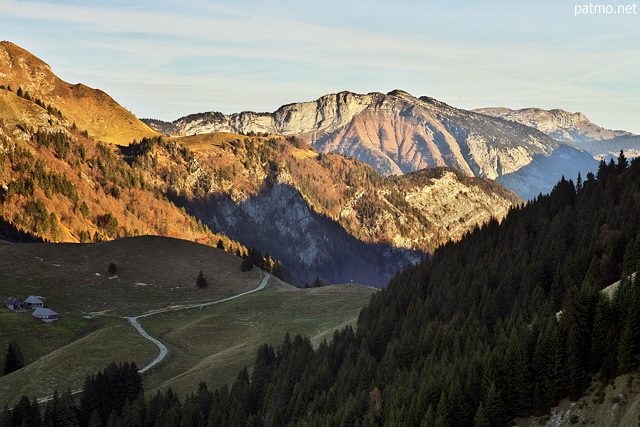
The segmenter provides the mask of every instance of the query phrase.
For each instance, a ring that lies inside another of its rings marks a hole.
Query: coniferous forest
[[[211,391],[203,384],[191,395],[180,398],[168,390],[145,400],[136,395],[113,408],[84,410],[81,397],[76,418],[79,425],[176,426],[282,426],[286,425],[349,426],[401,425],[412,426],[505,426],[513,417],[544,414],[562,398],[579,399],[594,377],[605,381],[637,369],[640,338],[640,284],[634,279],[640,260],[640,160],[629,163],[621,152],[618,160],[600,164],[597,174],[559,182],[552,192],[511,211],[501,224],[494,220],[457,241],[438,248],[431,258],[398,274],[386,288],[375,294],[360,314],[356,330],[349,327],[335,333],[331,340],[314,349],[308,338],[286,336],[280,347],[260,346],[253,366],[242,371],[231,386]],[[6,410],[2,425],[22,425],[14,410]],[[614,292],[600,292],[620,279],[620,284]]]

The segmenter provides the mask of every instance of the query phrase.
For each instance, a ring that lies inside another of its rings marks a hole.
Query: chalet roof
[[[44,317],[55,316],[59,314],[49,308],[44,308],[40,307],[35,310],[32,314],[33,316],[38,317]]]
[[[31,295],[24,301],[27,304],[43,304],[43,301],[38,298],[38,297]]]
[[[10,297],[6,299],[4,303],[7,304],[12,304],[14,305],[19,304],[23,302],[21,299],[14,297]]]

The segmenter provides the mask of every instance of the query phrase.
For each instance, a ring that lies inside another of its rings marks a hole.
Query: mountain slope
[[[0,216],[4,238],[18,238],[22,241],[45,240],[55,242],[90,242],[146,234],[170,236],[215,245],[222,239],[226,249],[246,253],[247,249],[224,236],[213,234],[211,230],[166,199],[160,189],[146,181],[142,171],[137,171],[125,162],[113,146],[99,143],[67,125],[66,120],[54,111],[43,107],[6,89],[0,89]]]
[[[624,150],[627,155],[636,156],[640,155],[640,136],[625,131],[605,129],[591,122],[581,113],[571,113],[560,109],[546,110],[535,108],[528,108],[516,110],[505,108],[480,108],[472,111],[516,122],[535,128],[558,140],[572,143],[576,146],[581,148],[600,158],[604,157],[617,156],[620,150]]]
[[[604,404],[598,415],[600,420],[638,421],[639,410],[636,397],[640,350],[639,340],[640,280],[633,273],[640,267],[640,200],[640,158],[629,163],[622,155],[617,163],[601,164],[597,174],[576,185],[562,179],[551,193],[509,213],[502,223],[493,222],[457,242],[441,246],[429,259],[398,274],[384,291],[376,293],[360,314],[356,331],[346,327],[324,346],[314,350],[303,337],[285,338],[280,347],[258,351],[251,375],[240,375],[229,392],[220,389],[212,407],[234,408],[252,397],[257,397],[243,414],[212,411],[215,424],[239,423],[281,420],[282,424],[319,425],[507,425],[513,418],[543,415],[564,398],[580,402],[579,407]],[[594,376],[604,384],[621,374],[628,385],[612,400],[604,402],[604,391],[592,388],[593,400],[586,396]],[[600,291],[618,279],[622,279],[612,297]],[[634,403],[628,410],[618,411],[616,406]],[[581,422],[579,411],[573,412],[575,422]],[[298,364],[303,354],[304,366]]]
[[[24,357],[25,367],[6,376],[0,376],[0,408],[16,403],[22,395],[42,397],[52,394],[53,390],[76,390],[82,387],[85,377],[112,362],[135,362],[140,368],[156,357],[157,347],[142,337],[122,316],[141,314],[148,311],[221,299],[256,287],[264,274],[257,269],[241,273],[241,259],[218,249],[182,240],[151,236],[144,236],[90,244],[21,244],[0,246],[0,301],[10,296],[42,295],[47,306],[62,314],[56,323],[43,323],[29,313],[15,313],[2,306],[0,310],[0,366],[4,366],[5,353],[10,342],[17,344]],[[265,290],[223,304],[199,309],[170,312],[140,320],[151,334],[166,343],[170,350],[166,364],[162,363],[144,376],[145,390],[168,386],[186,392],[205,380],[217,387],[231,382],[240,368],[250,363],[254,353],[262,342],[277,343],[286,332],[317,335],[318,342],[332,334],[335,328],[355,322],[359,310],[375,289],[353,285],[298,290],[271,276]],[[198,288],[195,281],[200,269],[208,280],[207,288]],[[111,276],[107,267],[113,261],[118,271]]]
[[[352,281],[383,287],[396,270],[421,258],[422,254],[447,241],[458,239],[468,231],[492,218],[502,218],[511,206],[521,203],[517,196],[488,179],[470,178],[452,169],[441,168],[383,179],[373,168],[354,159],[335,154],[318,154],[298,138],[249,137],[226,133],[219,133],[172,139],[153,138],[121,149],[130,163],[145,173],[145,179],[152,183],[160,177],[168,177],[157,183],[171,199],[214,229],[247,244],[266,249],[285,264],[296,283],[312,282],[316,276],[338,283]]]
[[[110,143],[125,145],[136,139],[152,136],[156,133],[139,120],[131,113],[119,105],[105,93],[99,90],[90,88],[82,84],[73,85],[65,82],[56,76],[48,65],[38,58],[21,48],[9,42],[0,42],[0,86],[9,87],[16,92],[20,89],[26,93],[32,98],[41,100],[44,104],[49,104],[60,111],[69,124],[75,123],[79,129],[86,130],[95,139]]]
[[[0,165],[0,206],[7,235],[33,233],[36,238],[59,242],[93,241],[145,234],[156,234],[200,241],[246,255],[247,249],[228,238],[244,238],[261,250],[294,262],[289,271],[297,273],[297,283],[312,282],[317,275],[333,282],[359,281],[383,286],[392,274],[442,243],[456,238],[493,217],[501,218],[511,206],[521,201],[513,194],[482,179],[468,179],[457,172],[440,170],[385,181],[375,170],[355,160],[334,154],[320,155],[297,138],[246,138],[228,133],[168,140],[142,138],[140,143],[118,147],[97,143],[88,133],[70,125],[66,114],[35,95],[55,94],[62,83],[43,62],[12,45],[4,43],[8,71],[3,77],[26,86],[0,88],[0,133],[5,160]],[[96,104],[97,117],[117,111],[110,105]],[[329,243],[326,234],[339,237],[345,245],[338,249]],[[267,256],[265,268],[277,268]],[[226,235],[213,235],[209,226]],[[91,107],[82,110],[93,118]],[[198,220],[186,213],[198,214]]]
[[[543,163],[560,147],[568,151],[565,145],[530,127],[472,112],[454,108],[428,97],[416,98],[405,92],[397,90],[387,94],[373,93],[363,95],[345,92],[323,96],[316,101],[284,105],[272,114],[245,112],[227,116],[217,113],[206,113],[187,116],[169,124],[147,121],[151,126],[189,135],[220,131],[243,133],[264,133],[300,136],[321,152],[336,152],[357,158],[374,167],[383,175],[399,174],[436,166],[448,166],[459,170],[468,175],[495,179],[505,175],[515,173],[532,162],[536,155],[542,169],[534,165],[538,174],[549,178],[536,184],[536,188],[525,194],[547,192],[562,175],[572,171],[548,167]],[[572,161],[585,173],[598,165],[587,152],[572,148]],[[520,187],[514,184],[510,189],[522,196]]]
[[[54,290],[42,284],[34,285],[31,292],[39,292],[48,297],[46,301],[64,310],[80,313],[98,312],[119,315],[136,315],[152,309],[197,302],[204,298],[214,300],[253,289],[260,280],[261,272],[257,269],[241,273],[240,265],[242,261],[239,257],[217,248],[184,240],[158,236],[139,236],[103,242],[81,244],[63,243],[41,243],[8,245],[0,247],[0,274],[5,275],[5,285],[2,292],[5,296],[14,292],[19,293],[26,282],[33,281],[38,282],[39,278],[47,277],[56,284]],[[208,280],[209,286],[201,290],[196,288],[196,279],[201,269]],[[107,269],[112,262],[116,267],[116,273],[110,274]],[[68,286],[59,285],[65,282]]]
[[[580,112],[572,113],[559,109],[545,110],[537,108],[527,108],[516,110],[505,108],[482,108],[472,110],[475,112],[516,122],[535,128],[557,140],[576,143],[606,140],[624,136],[632,136],[631,132],[609,130],[596,125]]]

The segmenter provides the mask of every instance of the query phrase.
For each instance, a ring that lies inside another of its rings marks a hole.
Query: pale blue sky
[[[427,95],[461,108],[497,106],[556,108],[582,112],[602,127],[640,132],[640,3],[637,14],[573,16],[579,1],[558,0],[528,1],[397,0],[341,1],[214,1],[194,0],[30,1],[0,0],[0,39],[10,40],[45,60],[61,78],[74,84],[79,82],[104,90],[138,116],[172,120],[187,114],[206,111],[237,112],[245,110],[273,111],[285,103],[314,100],[325,94],[346,90],[362,93],[403,89],[417,96]]]

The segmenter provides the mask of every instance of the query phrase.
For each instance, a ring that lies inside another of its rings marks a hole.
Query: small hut
[[[24,302],[26,306],[31,308],[33,309],[40,308],[44,307],[44,303],[41,299],[37,297],[32,295],[27,298]]]
[[[41,308],[36,308],[36,310],[31,314],[35,317],[45,322],[52,322],[59,319],[59,314],[56,312],[48,308],[44,308],[40,307]]]
[[[25,306],[25,302],[18,298],[14,297],[9,297],[4,303],[7,307],[8,308],[14,311],[23,310]]]

